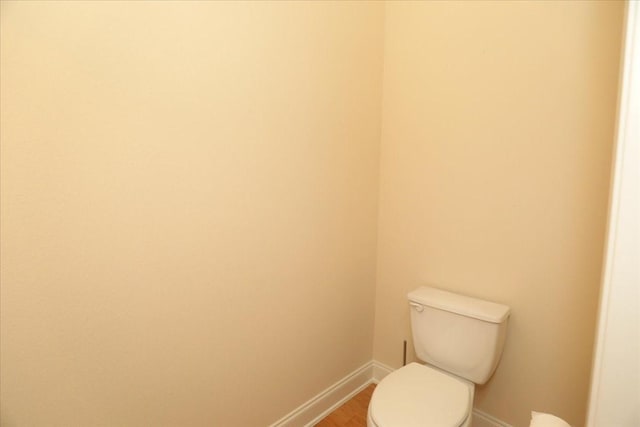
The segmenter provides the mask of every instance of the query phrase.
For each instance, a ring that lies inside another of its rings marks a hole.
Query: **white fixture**
[[[532,411],[532,416],[531,420],[530,427],[571,427],[567,422],[553,415],[549,414]]]
[[[640,2],[630,1],[626,3],[627,9],[623,70],[618,109],[617,140],[614,156],[607,237],[607,245],[600,300],[600,307],[595,352],[592,374],[590,401],[586,427],[640,427],[640,270],[639,266],[640,254]]]
[[[510,310],[507,306],[464,296],[429,287],[421,287],[408,294],[411,313],[411,321],[415,350],[418,357],[428,364],[411,363],[386,376],[374,390],[369,407],[367,421],[368,427],[470,427],[475,384],[484,384],[491,376],[497,367],[503,349]]]

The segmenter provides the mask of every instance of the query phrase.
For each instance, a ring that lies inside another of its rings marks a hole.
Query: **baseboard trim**
[[[309,427],[313,426],[371,383],[377,384],[387,375],[396,369],[375,360],[372,360],[358,368],[291,412],[268,427]],[[512,426],[474,407],[472,427],[512,427]]]
[[[313,420],[305,425],[305,427],[310,427],[315,425],[335,410],[341,406],[373,382],[370,378],[363,384],[355,390],[350,393],[341,399],[333,405],[314,418]]]
[[[356,394],[373,382],[373,368],[374,362],[370,361],[355,370],[291,412],[268,427],[308,427],[313,426]]]
[[[372,364],[373,369],[372,376],[373,382],[377,384],[387,375],[394,371],[395,369],[373,359]]]
[[[473,411],[473,418],[472,423],[473,427],[512,427],[512,426],[484,412],[474,408]]]

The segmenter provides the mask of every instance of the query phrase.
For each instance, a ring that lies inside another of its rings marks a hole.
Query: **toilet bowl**
[[[485,384],[496,369],[502,353],[510,310],[507,306],[464,296],[430,287],[422,287],[408,294],[411,316],[411,325],[416,355],[427,364],[411,363],[387,375],[374,390],[368,409],[367,422],[368,427],[470,427],[475,384]]]
[[[368,409],[367,422],[367,427],[467,427],[471,425],[471,414],[474,391],[474,385],[466,380],[452,376],[442,372],[435,368],[417,363],[410,363],[385,377],[375,389]]]

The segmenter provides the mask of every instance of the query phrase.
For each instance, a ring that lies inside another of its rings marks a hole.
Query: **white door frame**
[[[627,3],[627,11],[618,116],[616,144],[613,168],[609,213],[609,223],[596,343],[586,427],[631,427],[640,426],[640,314],[640,207],[640,3],[632,0]]]

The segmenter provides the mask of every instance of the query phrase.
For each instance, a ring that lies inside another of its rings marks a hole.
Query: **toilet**
[[[465,296],[430,287],[421,287],[408,294],[413,339],[416,355],[426,364],[410,363],[386,376],[374,390],[368,409],[367,427],[470,427],[475,384],[485,384],[496,369],[503,350],[510,308],[504,305]]]

